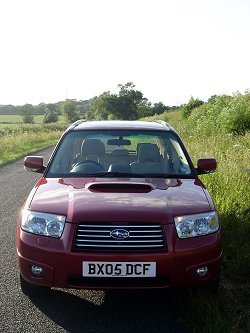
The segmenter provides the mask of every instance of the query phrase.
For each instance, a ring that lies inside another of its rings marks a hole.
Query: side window
[[[189,174],[191,171],[186,158],[181,147],[180,146],[177,140],[176,140],[172,137],[168,139],[170,143],[169,148],[170,148],[173,162],[173,167],[174,165],[175,172],[182,174]]]

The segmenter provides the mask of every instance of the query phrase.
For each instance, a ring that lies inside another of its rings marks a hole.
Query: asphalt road
[[[161,291],[115,291],[111,292],[78,290],[54,290],[51,296],[31,299],[23,295],[19,286],[19,275],[17,266],[15,240],[18,211],[35,182],[39,179],[39,174],[28,172],[23,169],[23,161],[22,159],[0,168],[0,210],[1,214],[0,223],[0,332],[8,333],[43,332],[51,333],[57,332],[84,333],[97,332],[110,333],[146,332],[169,333],[186,333],[191,332],[183,323],[180,304],[181,300],[180,295],[166,293]],[[48,158],[52,150],[51,148],[38,153]]]

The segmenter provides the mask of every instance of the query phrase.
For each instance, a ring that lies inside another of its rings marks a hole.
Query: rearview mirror
[[[204,174],[211,173],[215,171],[217,166],[217,163],[215,158],[200,158],[202,159],[198,159],[197,166],[196,170],[198,174]]]
[[[45,169],[44,165],[43,164],[43,157],[41,156],[26,156],[24,160],[24,168],[29,171],[34,172],[43,173]]]
[[[115,145],[120,146],[127,145],[131,145],[131,141],[130,140],[122,139],[118,138],[120,139],[109,139],[107,142],[108,145]]]

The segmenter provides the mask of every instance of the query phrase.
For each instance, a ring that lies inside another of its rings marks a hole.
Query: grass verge
[[[23,125],[16,127],[5,127],[4,129],[0,129],[0,165],[3,165],[18,158],[54,144],[56,144],[66,126],[67,125]]]
[[[215,295],[208,291],[202,290],[196,292],[192,291],[188,291],[182,295],[181,301],[183,305],[182,310],[187,322],[192,328],[194,333],[246,333],[250,331],[250,310],[249,306],[250,294],[249,284],[241,284],[233,282],[229,279],[223,277],[218,295]]]
[[[249,188],[250,180],[250,132],[240,135],[224,134],[211,128],[203,132],[199,127],[199,121],[195,122],[181,119],[179,112],[161,114],[144,120],[152,120],[161,119],[169,122],[179,132],[195,166],[198,158],[205,157],[215,157],[218,163],[217,173],[209,175],[203,175],[201,179],[210,192],[219,215],[223,233],[223,253],[221,286],[217,296],[205,291],[194,292],[190,291],[185,294],[182,300],[184,315],[193,328],[193,332],[206,333],[242,333],[250,332],[250,243],[249,239],[250,229],[250,192]]]

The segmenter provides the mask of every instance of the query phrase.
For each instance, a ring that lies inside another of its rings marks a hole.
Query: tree
[[[205,103],[201,100],[197,98],[195,100],[192,96],[188,103],[183,106],[181,110],[181,114],[183,118],[188,118],[190,115],[193,109],[198,107],[204,104]]]
[[[165,112],[170,110],[170,107],[165,105],[161,102],[157,102],[159,103],[154,103],[153,107],[151,109],[152,111],[152,115],[159,114],[161,114]]]
[[[151,116],[152,114],[151,109],[152,111],[152,104],[145,98],[138,104],[137,108],[138,116],[138,118],[142,118]]]
[[[117,119],[128,120],[133,120],[138,119],[139,114],[138,113],[138,109],[140,105],[143,101],[147,101],[148,100],[143,97],[143,94],[139,91],[134,89],[135,85],[131,82],[129,82],[124,85],[119,84],[118,86],[120,89],[118,96],[117,102],[117,106],[114,111],[112,112],[116,114],[117,118]]]
[[[37,105],[34,105],[33,108],[33,114],[36,115],[43,115],[45,112],[46,105],[45,103],[41,103]]]
[[[214,95],[210,96],[210,97],[207,101],[207,103],[211,103],[211,102],[215,101],[218,96],[217,95]]]
[[[71,123],[76,121],[80,119],[80,115],[78,110],[77,109],[76,102],[75,100],[71,100],[67,99],[62,105],[62,112],[64,115],[66,119],[66,121]]]
[[[96,96],[90,100],[89,107],[88,118],[93,119],[101,119],[103,120],[108,119],[113,120],[117,119],[122,120],[135,120],[142,117],[146,117],[151,116],[156,114],[160,114],[166,111],[170,110],[170,107],[166,106],[161,102],[156,103],[152,106],[148,99],[144,97],[141,91],[135,89],[135,85],[131,82],[129,82],[123,85],[121,84],[117,85],[120,89],[118,94],[111,94],[109,91],[105,92],[98,96]]]
[[[121,89],[118,94],[111,94],[109,91],[104,93],[99,96],[94,97],[90,102],[89,110],[91,115],[96,119],[110,119],[131,120],[135,120],[140,116],[139,112],[142,107],[145,107],[147,100],[140,91],[134,89],[135,87],[131,81],[126,84],[117,86]]]
[[[58,121],[58,114],[54,111],[51,110],[47,107],[46,106],[44,118],[43,121],[43,123],[54,123]]]
[[[50,103],[46,105],[45,111],[46,113],[46,109],[48,109],[53,112],[59,114],[60,114],[60,110],[57,104],[55,103]]]
[[[21,107],[21,109],[20,114],[22,118],[24,124],[28,123],[33,124],[34,122],[33,110],[33,106],[30,104],[26,104]]]
[[[112,108],[113,108],[112,104],[114,104],[113,100],[115,97],[115,95],[111,95],[109,91],[105,92],[98,96],[96,96],[90,100],[89,109],[89,113],[93,119],[105,120],[108,119],[112,112]]]

